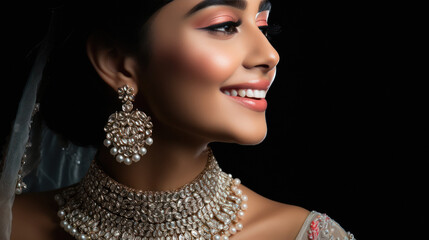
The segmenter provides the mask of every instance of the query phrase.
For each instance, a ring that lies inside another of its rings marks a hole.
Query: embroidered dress
[[[302,227],[296,239],[297,240],[356,240],[351,232],[347,232],[337,223],[325,214],[322,214],[315,211],[312,211],[307,218]]]

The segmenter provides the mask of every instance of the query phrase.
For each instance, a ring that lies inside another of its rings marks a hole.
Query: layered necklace
[[[157,192],[135,190],[118,183],[101,170],[97,163],[92,163],[88,173],[80,183],[63,191],[54,197],[60,206],[58,214],[61,220],[60,225],[70,234],[77,239],[139,240],[202,240],[206,239],[221,240],[227,240],[243,228],[239,220],[244,216],[244,212],[247,208],[247,198],[238,187],[240,183],[240,179],[233,179],[231,175],[223,172],[220,168],[211,150],[209,148],[209,157],[205,169],[190,183],[176,190]]]

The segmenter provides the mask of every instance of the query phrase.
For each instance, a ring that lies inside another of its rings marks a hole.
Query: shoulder
[[[239,186],[248,197],[248,209],[246,212],[246,216],[243,220],[243,231],[235,236],[237,240],[244,239],[251,239],[294,240],[300,231],[303,225],[310,213],[310,211],[300,207],[274,201],[264,197],[243,186]]]
[[[57,216],[57,205],[54,198],[55,192],[45,192],[41,193],[30,193],[16,196],[12,210],[13,215],[11,239],[14,240],[23,240],[30,239],[34,240],[41,239],[45,240],[50,239],[67,239],[63,237],[63,232],[59,225],[59,219]]]
[[[247,217],[243,218],[243,231],[235,236],[234,240],[239,240],[243,239],[250,240],[256,239],[285,240],[310,240],[333,239],[355,240],[354,236],[350,232],[346,232],[340,225],[326,215],[313,211],[309,211],[303,208],[297,206],[280,203],[266,198],[241,185],[244,194],[248,195],[248,206]]]

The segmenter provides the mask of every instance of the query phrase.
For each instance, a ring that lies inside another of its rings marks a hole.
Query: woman
[[[42,77],[40,100],[40,116],[33,119],[31,139],[41,139],[41,144],[31,140],[27,147],[41,156],[24,155],[20,165],[28,167],[31,157],[42,159],[37,169],[46,169],[56,164],[60,167],[28,176],[36,180],[31,189],[47,190],[40,175],[59,174],[58,179],[78,179],[80,174],[86,176],[76,185],[58,190],[18,195],[13,203],[11,239],[328,239],[332,238],[355,239],[327,216],[297,207],[272,201],[243,186],[240,181],[221,171],[208,145],[212,142],[229,142],[249,145],[261,143],[266,134],[265,111],[267,107],[265,96],[274,79],[279,56],[266,37],[270,4],[267,0],[188,0],[158,1],[154,0],[132,6],[127,3],[103,9],[97,4],[95,9],[89,8],[82,24],[62,41],[47,58],[50,43],[35,64],[48,62],[42,73],[32,73]],[[94,159],[87,174],[83,174],[79,165],[87,159]],[[17,194],[26,186],[21,177],[26,173],[23,167],[18,176]],[[61,145],[58,159],[45,153]],[[84,50],[86,57],[77,62],[71,56]],[[71,98],[70,105],[55,100]],[[51,130],[37,131],[37,124]],[[62,181],[60,186],[66,186],[74,180]],[[118,93],[114,98],[106,86]],[[63,47],[74,41],[73,47]],[[96,85],[101,78],[103,85]],[[55,159],[48,162],[44,158]],[[79,112],[69,111],[77,108]]]

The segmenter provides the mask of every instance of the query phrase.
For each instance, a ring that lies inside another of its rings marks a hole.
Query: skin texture
[[[157,191],[176,189],[191,181],[203,170],[207,160],[207,155],[204,151],[209,143],[217,141],[245,144],[259,144],[265,137],[267,130],[264,111],[254,111],[221,92],[223,88],[256,80],[261,80],[271,83],[274,79],[279,56],[259,27],[267,25],[268,11],[259,12],[260,0],[247,0],[247,8],[241,9],[224,5],[211,6],[200,10],[188,16],[187,12],[202,0],[175,0],[164,7],[152,17],[150,34],[152,54],[148,64],[142,64],[136,54],[124,54],[121,50],[98,35],[94,35],[89,38],[87,46],[88,55],[95,69],[102,79],[115,90],[126,84],[134,88],[137,95],[134,107],[145,112],[151,117],[154,124],[153,135],[154,143],[140,162],[134,164],[130,167],[116,162],[104,146],[100,148],[96,159],[108,174],[119,182],[136,189]],[[249,198],[249,208],[243,221],[244,229],[231,239],[294,239],[308,214],[307,210],[297,207],[271,201],[242,186],[242,190]],[[59,227],[59,221],[56,215],[56,204],[53,199],[54,192],[30,194],[17,197],[13,210],[14,216],[12,239],[71,239]],[[212,25],[230,21],[241,23],[233,34],[227,34],[219,29],[212,31],[204,29]]]

